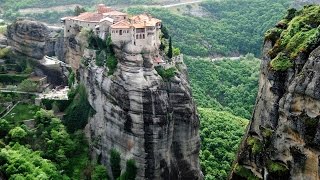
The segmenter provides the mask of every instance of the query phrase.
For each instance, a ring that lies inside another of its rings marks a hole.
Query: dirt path
[[[46,8],[31,8],[21,9],[20,8],[19,13],[23,15],[27,14],[38,13],[43,13],[47,11],[54,11],[61,12],[70,10],[74,10],[76,6],[83,6],[80,4],[71,4],[69,5],[57,6]],[[125,5],[120,5],[112,6],[117,9],[121,9],[129,7],[139,6],[146,7],[160,7],[167,8],[185,5],[192,4],[194,4],[202,2],[204,0],[180,0],[179,3],[169,3],[165,5],[135,5],[131,6]]]
[[[177,3],[173,4],[164,5],[161,7],[167,8],[179,6],[191,4],[199,3],[203,1],[204,0],[197,0],[193,1],[190,1]]]

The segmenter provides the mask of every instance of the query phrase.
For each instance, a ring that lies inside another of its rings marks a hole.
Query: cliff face
[[[320,175],[319,171],[320,167],[319,159],[320,151],[320,128],[319,124],[320,110],[320,43],[319,39],[320,31],[319,29],[320,19],[319,15],[320,11],[320,6],[309,6],[300,11],[290,10],[286,18],[278,23],[276,27],[267,32],[264,48],[264,55],[261,65],[259,93],[258,94],[252,119],[245,137],[241,145],[237,159],[233,170],[229,179],[302,179],[315,180],[320,179]]]
[[[34,69],[34,72],[39,76],[47,76],[49,82],[55,86],[67,84],[68,71],[65,66],[57,67],[51,67],[41,63],[41,61],[45,55],[52,56],[57,56],[59,60],[64,61],[65,55],[65,46],[63,34],[63,29],[56,27],[49,27],[42,23],[36,21],[28,20],[18,20],[7,27],[7,32],[6,37],[0,37],[0,47],[9,47],[13,50],[12,60],[19,64],[20,63],[25,63],[21,60],[28,60]]]
[[[42,23],[36,21],[28,20],[18,20],[7,27],[7,44],[13,48],[17,52],[23,55],[33,59],[38,59],[36,60],[42,59],[45,55],[54,56],[58,56],[60,60],[64,61],[64,45],[63,40],[64,42],[63,35],[63,29],[55,27],[49,27]]]
[[[158,54],[157,50],[147,50],[142,54],[134,50],[134,47],[128,46],[122,49],[115,47],[115,52],[118,63],[117,69],[114,75],[107,76],[108,68],[97,67],[94,63],[90,63],[86,68],[82,65],[79,71],[81,79],[87,88],[89,101],[96,113],[89,121],[87,129],[90,140],[91,151],[92,156],[99,160],[104,164],[109,164],[109,155],[111,149],[116,149],[121,153],[122,165],[124,171],[126,159],[134,159],[138,168],[138,172],[137,179],[202,179],[202,174],[200,169],[198,157],[200,148],[199,125],[199,120],[188,83],[184,63],[179,64],[180,70],[176,76],[165,82],[158,74],[153,66],[152,59]],[[88,53],[87,54],[87,60],[90,60]]]

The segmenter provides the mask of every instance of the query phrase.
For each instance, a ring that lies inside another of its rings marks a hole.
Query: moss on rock
[[[314,5],[309,6],[305,6],[302,10],[298,11],[291,9],[288,12],[287,16],[283,20],[278,23],[276,28],[271,29],[266,33],[265,38],[267,40],[271,40],[275,43],[273,47],[268,53],[272,59],[271,64],[272,69],[276,71],[285,71],[293,66],[292,60],[293,62],[299,55],[303,53],[307,55],[320,43],[320,6]],[[284,53],[287,58],[282,58]]]
[[[247,143],[251,148],[251,150],[253,154],[257,154],[261,152],[263,149],[263,145],[260,141],[260,140],[254,137],[250,136],[249,138],[248,136]]]
[[[248,180],[258,180],[261,178],[259,178],[249,169],[248,169],[241,165],[237,164],[236,163],[234,170],[235,174],[237,174],[239,176]]]

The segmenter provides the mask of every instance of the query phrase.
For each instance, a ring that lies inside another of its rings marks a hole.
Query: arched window
[[[143,39],[145,39],[145,34],[143,34]]]
[[[139,39],[139,37],[140,36],[136,35],[136,39]]]

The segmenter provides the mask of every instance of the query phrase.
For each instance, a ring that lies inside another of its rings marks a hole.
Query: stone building
[[[83,28],[92,29],[100,38],[105,39],[109,33],[111,37],[113,43],[117,45],[126,44],[130,43],[137,48],[141,50],[145,48],[158,48],[160,44],[161,20],[154,18],[147,14],[143,14],[135,16],[129,18],[127,14],[122,12],[117,11],[111,8],[104,5],[105,4],[99,4],[96,12],[88,12],[82,13],[78,16],[72,17],[65,17],[60,20],[64,25],[64,36],[69,37],[75,33]]]
[[[136,46],[138,46],[142,48],[146,46],[150,47],[158,47],[160,44],[161,20],[154,18],[149,15],[145,14],[141,14],[141,15],[134,16],[126,20],[123,20],[119,22],[112,25],[111,26],[111,38],[114,44],[123,43],[130,43]]]

